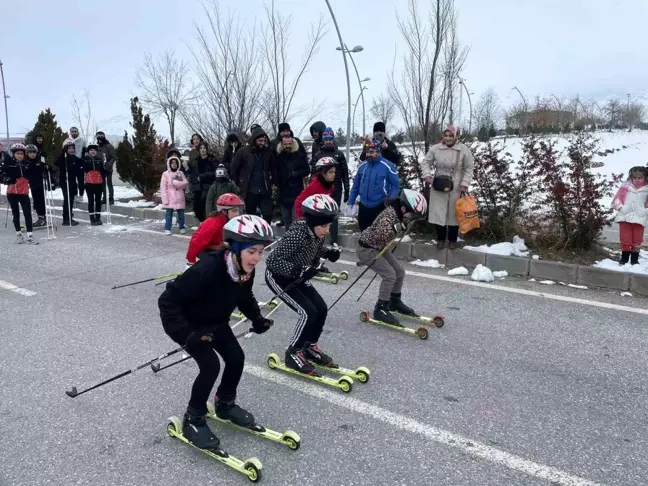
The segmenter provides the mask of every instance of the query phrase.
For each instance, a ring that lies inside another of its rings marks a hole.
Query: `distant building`
[[[7,144],[7,139],[1,135],[0,136],[0,143],[2,143],[5,151],[9,151],[11,145],[15,144],[16,143],[25,143],[24,137],[11,137],[9,138],[9,142]]]

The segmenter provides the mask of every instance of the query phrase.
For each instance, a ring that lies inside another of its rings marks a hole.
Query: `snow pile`
[[[588,287],[583,285],[570,284],[566,284],[563,282],[559,282],[560,285],[565,286],[572,288],[586,290],[588,289]]]
[[[497,278],[504,278],[508,276],[508,272],[506,271],[495,271],[494,273],[493,271],[493,276]]]
[[[149,208],[154,207],[155,203],[149,201],[143,200],[130,200],[126,202],[114,201],[116,202],[112,205],[114,206],[127,207],[144,207]]]
[[[534,260],[539,260],[540,258],[540,256],[535,254],[530,257]]]
[[[523,239],[518,236],[514,236],[512,243],[504,242],[491,245],[482,245],[477,247],[469,246],[465,246],[464,249],[467,250],[479,252],[504,256],[515,256],[526,257],[530,255]]]
[[[399,241],[402,243],[407,243],[412,241],[412,237],[411,239],[410,235],[406,235]]]
[[[458,267],[448,271],[448,275],[453,276],[465,276],[469,275],[469,271],[464,267]]]
[[[613,271],[648,275],[648,255],[645,255],[645,252],[641,252],[638,265],[632,265],[628,264],[622,265],[616,261],[607,258],[595,263],[593,266],[595,267]]]
[[[105,228],[105,232],[108,233],[116,233],[127,232],[128,228],[126,226],[118,225],[107,225]]]
[[[479,263],[471,275],[471,279],[475,281],[488,282],[493,282],[495,278],[493,274],[490,269],[480,264]]]
[[[418,259],[414,261],[411,264],[423,267],[432,268],[445,268],[445,265],[440,263],[438,260],[432,259],[427,260],[423,261]]]
[[[548,285],[553,285],[557,282],[554,281],[548,280],[543,280],[538,282],[539,284]]]
[[[628,292],[621,292],[621,294],[619,295],[626,297],[631,297],[633,296],[632,293]]]

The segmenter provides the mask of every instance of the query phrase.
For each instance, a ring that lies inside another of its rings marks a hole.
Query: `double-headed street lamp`
[[[352,54],[357,53],[363,51],[364,48],[358,44],[354,48],[350,49],[345,45],[344,47],[344,52],[348,54],[351,60],[356,73],[359,85],[360,91],[360,95],[358,95],[362,98],[363,114],[363,131],[362,136],[366,136],[366,126],[365,103],[364,96],[363,92],[365,88],[363,87],[362,83],[370,80],[370,78],[366,78],[361,81],[358,70],[354,60]],[[339,45],[335,50],[342,51],[343,49]],[[355,121],[355,114],[354,119]]]

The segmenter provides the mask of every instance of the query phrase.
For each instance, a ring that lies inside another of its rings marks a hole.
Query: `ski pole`
[[[78,391],[77,387],[73,387],[65,392],[69,397],[74,398],[82,394],[102,386],[116,380],[142,369],[150,365],[155,362],[182,351],[185,347],[181,347],[174,350],[168,352],[160,356],[138,366],[137,367],[119,374],[113,377],[102,382],[85,389]]]
[[[9,206],[9,201],[7,196],[6,218],[4,228],[5,226],[5,230],[6,229],[8,225]]]
[[[112,287],[112,290],[140,284],[157,280],[164,279],[172,277],[176,277],[181,274],[179,273],[170,273],[172,274],[167,274],[147,279],[139,281],[121,285],[115,286]]]

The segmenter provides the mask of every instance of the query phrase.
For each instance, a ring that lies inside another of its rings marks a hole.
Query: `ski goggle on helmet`
[[[238,196],[232,193],[224,193],[216,201],[217,211],[239,208],[244,206],[243,200]]]
[[[241,246],[241,249],[258,244],[266,245],[270,243],[274,240],[274,235],[271,226],[263,219],[255,215],[241,215],[229,220],[225,225],[223,229],[224,240],[232,246]]]
[[[403,189],[400,194],[400,199],[401,203],[405,206],[407,212],[411,212],[415,214],[415,216],[420,218],[425,216],[427,209],[427,202],[424,196],[419,192],[414,190],[408,189]]]

